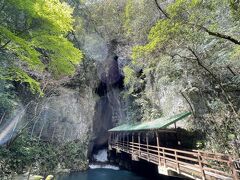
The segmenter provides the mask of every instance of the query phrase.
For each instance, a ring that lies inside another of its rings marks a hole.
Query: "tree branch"
[[[230,66],[227,66],[227,69],[231,72],[233,76],[236,76],[236,73],[232,70]]]
[[[198,27],[202,30],[209,34],[209,35],[223,39],[230,41],[235,44],[236,44],[240,45],[240,41],[236,39],[231,36],[223,34],[218,32],[214,32],[203,26],[197,25],[196,26]],[[159,4],[158,1],[159,0],[154,0],[155,3],[160,12],[163,13],[166,18],[171,19],[169,15],[169,14],[166,13]],[[187,22],[185,23],[188,24],[192,26],[195,26],[194,24]]]
[[[11,41],[10,39],[9,41],[8,41],[0,47],[0,49],[2,49],[6,47]]]
[[[29,27],[17,33],[16,36],[18,36],[31,29],[33,27]],[[11,39],[9,40],[4,44],[0,47],[0,49],[2,49],[6,47],[12,40]]]
[[[162,9],[158,2],[158,0],[154,0],[155,3],[160,12],[164,14],[165,17],[169,19],[169,15]]]
[[[208,68],[203,65],[200,59],[196,53],[194,52],[196,51],[194,51],[190,48],[187,49],[193,54],[196,59],[199,66],[200,66],[208,72],[215,80],[219,82],[219,79],[215,76],[216,75],[212,73]]]
[[[205,70],[213,77],[220,87],[222,91],[222,93],[226,99],[229,104],[229,105],[234,113],[239,120],[239,116],[236,109],[235,108],[231,100],[231,97],[226,93],[225,89],[222,84],[220,79],[212,72],[202,63],[199,57],[196,53],[195,51],[190,48],[187,49],[193,54],[197,61],[199,66],[200,66]]]
[[[234,43],[235,44],[236,44],[240,45],[240,41],[228,35],[222,34],[218,32],[215,32],[211,31],[205,27],[201,26],[199,26],[202,30],[208,33],[209,35],[224,39],[225,39]]]
[[[186,101],[189,105],[190,108],[192,112],[194,117],[195,117],[195,112],[193,107],[192,106],[192,105],[188,99],[182,91],[180,91],[180,93],[182,96]]]

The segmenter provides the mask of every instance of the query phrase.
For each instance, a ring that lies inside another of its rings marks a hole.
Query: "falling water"
[[[93,155],[94,159],[97,162],[95,163],[89,164],[89,168],[92,169],[96,169],[100,168],[109,169],[117,170],[121,169],[117,166],[113,166],[115,165],[108,164],[107,151],[107,149],[102,149],[97,152],[97,153]]]
[[[0,132],[0,145],[2,145],[9,141],[15,134],[17,129],[17,126],[19,122],[22,118],[24,114],[26,109],[22,109],[20,110],[16,113],[17,115],[13,118],[11,122],[3,127]]]
[[[93,155],[94,159],[98,162],[107,162],[108,161],[107,156],[107,149],[104,149],[100,150],[97,152],[98,153]]]

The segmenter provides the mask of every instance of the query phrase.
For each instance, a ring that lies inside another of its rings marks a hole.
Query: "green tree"
[[[41,92],[40,85],[37,80],[41,80],[41,74],[47,71],[51,73],[55,78],[59,78],[65,75],[73,75],[75,68],[83,57],[82,52],[73,46],[73,45],[67,38],[68,33],[73,30],[73,19],[72,15],[73,9],[64,2],[60,2],[59,0],[48,0],[50,1],[40,0],[35,1],[29,0],[25,1],[17,0],[3,0],[0,4],[1,9],[0,14],[0,20],[1,24],[0,29],[0,51],[11,55],[11,59],[3,62],[4,66],[2,66],[0,73],[0,78],[6,80],[24,82],[30,85],[31,90],[34,92]]]
[[[157,6],[159,10],[163,15],[151,29],[148,35],[148,42],[143,45],[141,44],[133,47],[132,56],[134,66],[142,68],[146,83],[148,88],[144,90],[145,94],[154,101],[154,94],[148,93],[151,86],[157,93],[164,87],[174,85],[179,87],[179,93],[189,100],[195,115],[195,120],[191,122],[193,128],[200,129],[207,134],[207,147],[218,151],[235,153],[238,154],[239,145],[232,143],[238,141],[240,137],[235,133],[239,131],[238,125],[239,123],[239,102],[237,97],[239,86],[237,82],[239,78],[238,72],[240,68],[239,63],[239,36],[238,32],[239,26],[239,18],[236,18],[238,13],[235,7],[238,5],[235,1],[224,1],[213,0],[209,1],[193,0],[177,0],[173,2],[163,4],[156,0]],[[131,84],[137,83],[142,80],[138,78],[136,82],[131,82]],[[233,134],[230,140],[226,134]],[[129,92],[134,92],[131,88]],[[125,79],[130,79],[130,76]]]

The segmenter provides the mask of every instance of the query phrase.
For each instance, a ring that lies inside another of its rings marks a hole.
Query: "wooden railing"
[[[225,154],[202,152],[204,151],[189,151],[177,149],[169,148],[146,144],[128,141],[118,141],[114,140],[114,141],[109,142],[110,149],[116,149],[117,152],[125,152],[131,155],[133,160],[142,159],[148,161],[166,169],[171,170],[194,179],[232,179],[237,180],[239,178],[240,161],[233,161],[231,157]]]

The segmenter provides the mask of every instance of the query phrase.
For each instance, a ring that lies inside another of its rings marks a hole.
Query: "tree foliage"
[[[179,87],[179,94],[190,100],[194,112],[195,119],[192,123],[192,128],[201,129],[208,139],[206,142],[207,147],[221,151],[231,151],[232,153],[239,154],[239,146],[238,142],[240,137],[235,133],[239,131],[238,125],[239,123],[239,84],[235,80],[239,78],[239,73],[240,67],[238,62],[239,52],[239,36],[238,32],[239,26],[239,22],[237,9],[238,3],[235,1],[221,1],[213,0],[209,1],[191,0],[176,0],[176,1],[164,4],[157,1],[159,10],[163,15],[149,31],[147,41],[143,44],[137,45],[132,48],[132,57],[134,67],[142,67],[147,87],[144,91],[150,100],[155,95],[148,93],[151,86],[155,91],[159,92],[162,87],[168,87],[174,84]],[[133,86],[143,79],[139,78],[130,83]],[[217,137],[221,136],[224,141],[219,142]],[[127,72],[125,76],[130,76]],[[135,92],[131,88],[130,92]],[[203,100],[199,103],[199,99]],[[130,77],[125,78],[130,80]]]
[[[33,91],[34,92],[41,92],[39,84],[32,75],[31,71],[36,72],[43,73],[47,71],[51,73],[58,78],[64,75],[73,75],[75,67],[83,57],[82,52],[75,48],[71,42],[66,37],[68,32],[73,31],[73,19],[72,15],[73,9],[64,2],[60,2],[59,0],[48,0],[50,1],[40,0],[35,1],[29,0],[25,1],[15,0],[1,1],[1,14],[0,41],[1,45],[0,50],[13,56],[14,60],[10,63],[7,61],[4,62],[5,68],[1,70],[2,79],[24,82],[28,83]],[[40,74],[36,79],[41,79]]]

